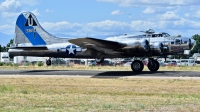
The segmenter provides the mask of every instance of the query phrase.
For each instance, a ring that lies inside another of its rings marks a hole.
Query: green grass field
[[[6,111],[15,112],[15,111],[22,112],[31,112],[29,111],[38,112],[50,111],[57,112],[62,112],[64,111],[75,112],[79,111],[80,112],[86,111],[91,112],[108,111],[113,112],[120,111],[118,112],[127,111],[162,111],[195,112],[200,110],[200,80],[190,79],[191,80],[175,79],[156,79],[148,78],[150,79],[134,78],[129,79],[123,78],[110,78],[105,79],[99,78],[84,78],[54,77],[36,77],[32,76],[28,77],[10,77],[2,76],[0,82],[0,112],[8,112]],[[24,70],[53,70],[51,69],[58,70],[112,70],[116,71],[120,70],[125,71],[131,71],[130,67],[103,67],[98,66],[94,67],[82,66],[74,66],[70,67],[60,66],[54,66],[48,67],[44,66],[40,67],[36,66],[23,66],[19,67],[1,66],[0,69],[5,70],[13,69]],[[200,67],[161,67],[158,71],[200,71]],[[143,70],[148,71],[147,66]]]
[[[114,111],[112,112],[121,111],[178,111],[182,112],[195,111],[200,111],[200,80],[192,80],[170,79],[109,79],[87,78],[76,78],[58,77],[60,78],[52,77],[51,78],[45,77],[21,77],[17,78],[5,77],[1,77],[0,86],[0,111],[4,112],[9,111],[13,112],[17,111],[22,112],[39,111],[43,112],[44,111],[62,111],[69,111],[73,112],[82,111],[96,112],[103,111]]]

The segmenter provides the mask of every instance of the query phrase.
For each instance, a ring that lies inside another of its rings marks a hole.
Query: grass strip
[[[121,111],[182,111],[200,111],[200,80],[196,80],[166,79],[142,79],[138,78],[134,79],[125,79],[127,78],[119,79],[84,78],[50,77],[20,77],[16,78],[8,77],[1,77],[0,86],[0,111],[25,111],[23,112],[30,111],[82,111],[114,111],[112,112]]]

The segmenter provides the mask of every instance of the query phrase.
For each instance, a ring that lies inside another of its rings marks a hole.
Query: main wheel
[[[158,70],[160,65],[159,65],[158,61],[154,60],[149,60],[148,66],[147,64],[149,70],[152,71],[157,71]]]
[[[51,60],[50,59],[46,60],[47,67],[48,66],[52,65],[51,64]]]
[[[142,62],[143,61],[136,60],[134,61],[133,61],[131,65],[131,69],[135,72],[141,72],[143,70],[144,66]]]

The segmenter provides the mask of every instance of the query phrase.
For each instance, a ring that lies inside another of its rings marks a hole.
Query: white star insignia
[[[68,54],[72,53],[73,55],[74,53],[75,48],[74,47],[73,49],[71,44],[70,48],[66,49],[70,52]]]

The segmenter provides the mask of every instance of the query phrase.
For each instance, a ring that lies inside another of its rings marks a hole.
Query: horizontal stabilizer
[[[30,50],[48,50],[46,46],[27,46],[25,47],[9,47],[9,49],[17,49]]]

